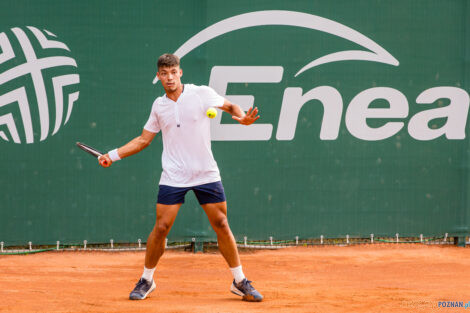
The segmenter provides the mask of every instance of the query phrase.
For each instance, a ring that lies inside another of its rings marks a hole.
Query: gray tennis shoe
[[[146,298],[156,287],[156,285],[153,279],[152,280],[151,282],[150,282],[143,278],[140,278],[133,291],[129,294],[129,299],[134,300],[142,300]]]
[[[251,285],[251,281],[250,281],[245,278],[242,281],[237,284],[234,280],[230,288],[231,292],[237,295],[242,296],[242,300],[246,301],[255,302],[259,302],[263,300],[263,296]]]

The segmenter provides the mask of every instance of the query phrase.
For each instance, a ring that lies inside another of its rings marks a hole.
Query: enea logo
[[[363,61],[380,63],[387,66],[399,66],[399,61],[381,46],[357,31],[332,20],[306,13],[276,10],[251,12],[227,18],[208,27],[196,34],[177,49],[174,54],[183,57],[199,46],[217,37],[230,32],[245,28],[269,25],[281,25],[297,27],[319,31],[342,38],[358,45],[364,49],[333,52],[311,61],[296,71],[295,77],[318,66],[339,61]],[[409,106],[406,96],[399,90],[388,87],[374,87],[360,92],[353,98],[347,107],[345,115],[345,124],[350,134],[359,139],[371,141],[382,140],[393,136],[405,126],[405,122],[396,120],[407,118],[409,114]],[[416,113],[408,122],[407,129],[411,137],[418,140],[431,140],[444,135],[448,139],[464,139],[466,123],[470,99],[468,93],[460,88],[444,86],[430,88],[421,92],[416,99],[416,104],[431,104],[440,99],[450,99],[449,106],[430,109]],[[323,104],[324,112],[319,136],[321,140],[335,140],[338,136],[343,113],[343,100],[339,91],[331,86],[318,86],[305,92],[300,87],[288,87],[284,91],[276,134],[276,140],[293,140],[300,111],[303,105],[312,100],[318,100]],[[280,83],[285,69],[281,66],[213,66],[208,84],[218,92],[246,110],[254,104],[254,97],[249,95],[226,95],[228,83]],[[212,140],[270,140],[273,133],[273,125],[258,123],[247,127],[234,124],[222,124],[220,113],[212,122]],[[374,119],[395,119],[377,127],[370,127],[365,120]],[[436,129],[428,127],[430,121],[439,118],[447,118],[446,124]],[[388,108],[370,108],[371,103],[378,99],[382,99],[390,103]],[[158,82],[156,77],[152,83]]]
[[[74,103],[78,98],[77,84],[79,83],[79,76],[76,72],[77,65],[74,59],[68,56],[70,51],[66,44],[57,40],[57,36],[48,30],[41,30],[35,27],[30,26],[23,28],[16,27],[7,32],[0,32],[0,139],[18,144],[25,143],[32,143],[45,140],[48,136],[56,134],[62,126],[67,123],[70,117]]]

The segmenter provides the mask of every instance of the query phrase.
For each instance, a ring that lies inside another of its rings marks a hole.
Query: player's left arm
[[[261,117],[258,115],[258,109],[256,106],[253,110],[253,108],[250,108],[246,113],[242,110],[240,106],[232,103],[226,99],[224,99],[224,103],[222,107],[218,107],[222,110],[232,115],[232,119],[237,120],[240,124],[244,125],[248,125],[252,124]]]

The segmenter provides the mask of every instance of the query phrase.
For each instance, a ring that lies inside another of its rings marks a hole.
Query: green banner
[[[381,1],[377,0],[343,1],[68,1],[48,1],[8,1],[0,3],[0,240],[7,245],[65,242],[136,242],[140,237],[144,242],[155,221],[155,206],[161,169],[162,142],[160,133],[149,148],[104,170],[97,161],[75,147],[77,140],[106,151],[122,145],[141,133],[155,98],[165,93],[155,77],[157,57],[168,52],[180,56],[184,83],[207,85],[245,110],[254,105],[259,108],[261,117],[253,126],[240,126],[225,112],[212,120],[212,149],[219,166],[227,196],[229,221],[236,239],[280,239],[357,236],[416,236],[465,235],[469,233],[468,171],[469,167],[468,125],[470,66],[470,7],[467,1]],[[197,238],[213,241],[215,234],[192,193],[181,208],[169,240]]]

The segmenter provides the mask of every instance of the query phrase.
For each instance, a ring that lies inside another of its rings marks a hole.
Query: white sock
[[[156,267],[155,267],[152,269],[147,269],[144,265],[144,271],[141,277],[150,282],[153,280],[153,276],[156,269]]]
[[[235,281],[237,283],[241,282],[244,278],[245,280],[245,276],[242,270],[242,266],[241,265],[239,266],[234,268],[230,268],[230,272],[231,271]]]

